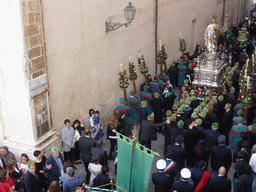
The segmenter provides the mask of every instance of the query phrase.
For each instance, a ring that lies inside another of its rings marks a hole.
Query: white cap
[[[156,165],[157,169],[162,170],[166,168],[166,161],[162,159],[161,159],[157,161]]]
[[[191,173],[189,169],[187,168],[183,168],[181,171],[181,177],[184,179],[189,179],[191,177]]]

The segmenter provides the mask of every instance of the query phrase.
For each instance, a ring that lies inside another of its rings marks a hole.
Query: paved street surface
[[[152,150],[159,153],[160,155],[160,157],[156,155],[155,156],[154,160],[152,165],[151,174],[157,171],[156,166],[156,162],[160,159],[164,159],[163,153],[164,149],[164,137],[162,134],[158,133],[157,134],[158,141],[152,141]],[[85,172],[83,164],[78,164],[80,165],[75,165],[76,169],[76,175],[79,176],[80,176],[85,180],[86,173]],[[106,134],[105,134],[103,138],[103,142],[104,141],[103,147],[107,152],[109,155],[110,144],[109,140],[106,139]],[[114,168],[113,161],[110,161],[109,159],[108,164],[110,168],[110,174],[116,175],[114,173]],[[234,173],[234,164],[232,164],[232,166],[228,174],[228,178],[231,179]],[[148,190],[148,192],[154,192],[154,186],[151,179],[150,180]],[[179,93],[178,90],[176,88],[175,93],[178,97]],[[211,171],[211,169],[209,165],[208,167],[208,171]],[[106,127],[104,127],[104,132],[106,133]],[[114,175],[115,180],[116,182],[116,178]],[[176,104],[177,100],[177,98],[175,102]],[[137,134],[137,139],[138,137],[138,132]],[[139,126],[137,129],[139,130]],[[211,163],[207,164],[210,165],[210,164]]]

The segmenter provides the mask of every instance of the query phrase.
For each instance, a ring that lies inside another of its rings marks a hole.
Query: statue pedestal
[[[225,74],[226,60],[227,56],[224,54],[219,55],[218,53],[216,54],[211,54],[205,53],[203,57],[199,58],[197,58],[197,65],[195,69],[194,70],[194,81],[191,83],[194,85],[204,86],[211,87],[215,87],[215,88],[220,86],[223,80],[224,72]]]

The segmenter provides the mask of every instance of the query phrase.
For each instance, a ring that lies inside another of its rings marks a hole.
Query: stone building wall
[[[47,66],[45,50],[43,20],[41,4],[41,0],[22,0],[21,6],[23,22],[24,31],[25,53],[26,60],[27,74],[30,81],[38,77],[47,73]],[[51,129],[48,99],[48,91],[44,91],[46,92],[41,93],[32,98],[35,112],[34,115],[35,115],[36,137],[38,140],[42,136],[46,134]]]
[[[118,85],[118,75],[120,63],[123,63],[124,69],[128,68],[128,57],[131,56],[133,61],[137,64],[138,50],[144,54],[149,70],[149,74],[155,75],[155,1],[141,0],[137,0],[131,1],[137,10],[134,21],[127,28],[123,27],[107,33],[105,31],[105,21],[111,18],[113,22],[125,22],[123,10],[128,4],[128,1],[120,1],[114,0],[102,1],[84,0],[74,1],[66,1],[62,2],[60,7],[58,0],[42,0],[42,6],[44,21],[45,39],[47,51],[47,57],[49,84],[49,99],[51,111],[52,124],[53,128],[60,131],[63,127],[63,120],[67,118],[73,121],[77,118],[81,120],[85,126],[89,126],[88,114],[89,108],[99,109],[103,120],[105,127],[113,110],[119,105],[118,98],[122,96],[122,92]],[[218,15],[218,22],[222,25],[223,4],[216,0],[212,1],[198,0],[158,0],[158,39],[165,43],[168,56],[167,62],[168,68],[172,60],[181,56],[179,49],[179,33],[182,33],[182,37],[187,41],[187,51],[192,52],[196,44],[204,45],[204,30],[214,14]],[[229,0],[231,6],[227,12],[236,8],[238,0]],[[138,74],[137,89],[143,81],[142,74]],[[132,89],[132,85],[130,85],[127,92]],[[236,18],[236,11],[232,14]]]

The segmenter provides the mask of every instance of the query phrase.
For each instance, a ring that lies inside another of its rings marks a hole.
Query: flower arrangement
[[[146,65],[145,60],[143,54],[142,56],[139,50],[139,52],[138,65],[140,73],[142,74],[146,74],[148,71],[148,69]]]

